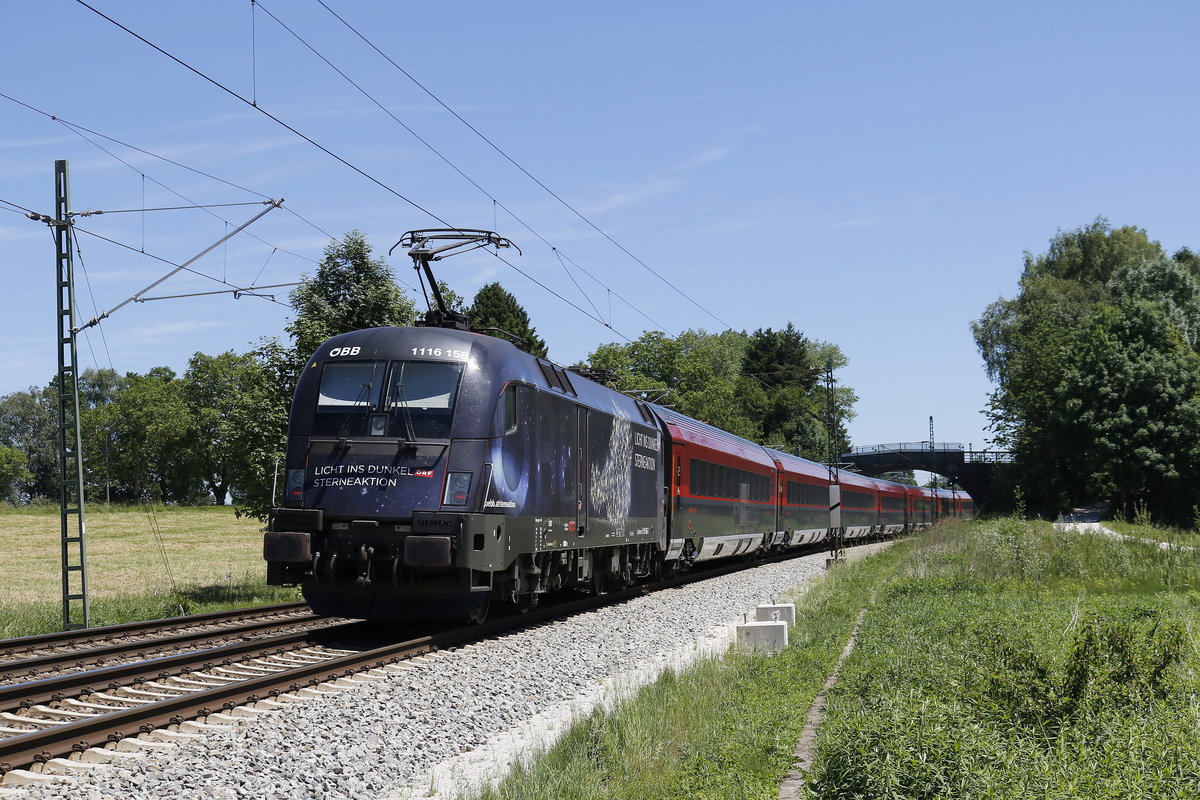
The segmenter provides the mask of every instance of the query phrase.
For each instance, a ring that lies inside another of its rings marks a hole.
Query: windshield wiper
[[[411,414],[407,401],[404,395],[405,385],[403,382],[403,371],[400,380],[396,385],[397,393],[397,400],[399,401],[408,441],[414,441],[416,437],[412,421]]]

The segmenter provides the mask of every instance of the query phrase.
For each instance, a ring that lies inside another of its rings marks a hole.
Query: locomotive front
[[[325,342],[308,362],[297,385],[290,416],[283,504],[271,511],[263,545],[270,585],[299,585],[316,613],[371,619],[468,615],[486,604],[492,573],[507,566],[495,517],[472,512],[490,477],[483,474],[488,433],[492,429],[502,386],[494,377],[505,352],[493,355],[495,340],[460,331],[432,328],[377,328],[344,334]]]

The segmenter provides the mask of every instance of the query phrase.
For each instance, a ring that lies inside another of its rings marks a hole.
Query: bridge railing
[[[875,455],[893,452],[901,453],[926,452],[964,451],[963,443],[947,442],[937,442],[932,445],[927,441],[922,442],[892,443],[854,447],[845,455]]]
[[[843,458],[849,458],[867,456],[886,456],[892,454],[907,456],[919,454],[927,457],[939,455],[944,456],[953,456],[955,461],[960,454],[963,461],[969,463],[1012,463],[1014,459],[1011,452],[998,450],[966,450],[961,442],[937,442],[932,444],[927,441],[922,442],[890,443],[852,447],[848,453],[843,454]],[[934,459],[940,461],[945,459]]]
[[[1007,451],[991,450],[983,451],[968,451],[965,455],[965,460],[970,463],[1013,463],[1015,460],[1013,454]]]

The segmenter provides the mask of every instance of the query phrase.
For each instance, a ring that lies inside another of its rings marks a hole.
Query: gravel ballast
[[[736,625],[759,604],[769,602],[823,573],[826,554],[820,553],[664,591],[422,660],[388,678],[314,699],[168,749],[123,760],[76,780],[21,790],[22,796],[102,800],[135,797],[244,798],[372,798],[449,797],[503,777],[512,763],[546,749],[576,719],[601,703],[610,704],[655,678],[665,667],[680,668],[696,657],[728,648]],[[883,545],[866,545],[849,551],[852,558],[863,557]]]

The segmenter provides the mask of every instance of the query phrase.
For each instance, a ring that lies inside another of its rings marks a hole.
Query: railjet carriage
[[[371,619],[482,617],[494,601],[528,608],[546,593],[575,588],[598,592],[697,562],[817,542],[837,531],[851,538],[928,526],[936,502],[944,515],[971,516],[974,506],[963,493],[929,491],[847,474],[833,484],[823,466],[751,442],[658,406],[634,399],[522,351],[505,340],[466,331],[444,309],[428,319],[451,327],[378,328],[347,333],[325,342],[307,363],[295,390],[289,425],[284,502],[271,512],[263,546],[271,585],[299,585],[316,613]],[[463,239],[464,231],[423,231],[406,234],[436,293],[428,263],[439,239]]]

